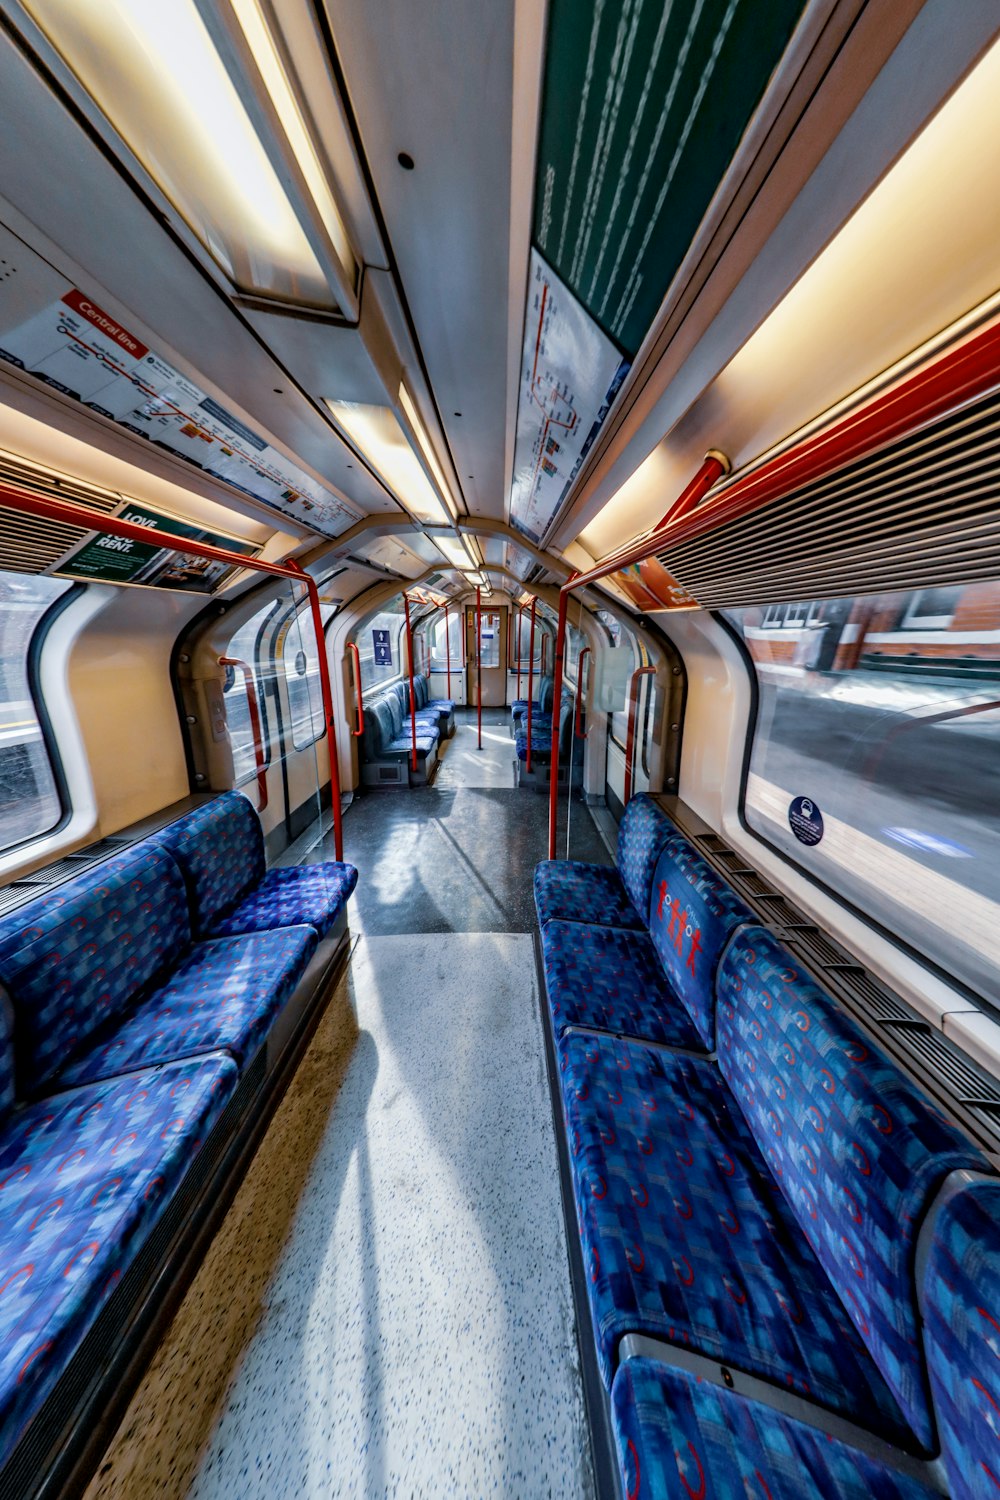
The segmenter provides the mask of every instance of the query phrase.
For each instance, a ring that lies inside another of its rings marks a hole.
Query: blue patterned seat
[[[702,1040],[683,1004],[668,984],[654,946],[646,933],[553,920],[541,929],[546,993],[557,1037],[569,1027],[584,1027],[635,1037],[695,1051],[705,1051]]]
[[[929,1450],[935,1442],[926,1365],[921,1348],[914,1266],[916,1233],[942,1180],[953,1170],[986,1170],[986,1159],[797,965],[785,947],[759,927],[738,932],[721,961],[718,989],[718,1047],[720,1068],[800,1226],[922,1446]]]
[[[706,1355],[801,1393],[840,1414],[904,1436],[905,1426],[897,1406],[765,1164],[753,1136],[715,1065],[605,1037],[566,1035],[560,1044],[561,1082],[588,1291],[602,1373],[610,1386],[619,1338],[630,1332],[646,1333]]]
[[[190,898],[193,930],[198,937],[226,936],[264,931],[276,927],[310,925],[322,936],[336,922],[358,880],[356,867],[336,861],[267,871],[260,819],[246,797],[233,790],[210,800],[156,834],[151,842],[169,853],[182,870]]]
[[[711,1497],[715,1500],[911,1500],[939,1500],[940,1492],[930,1481],[894,1470],[882,1455],[871,1456],[816,1428],[688,1374],[642,1357],[626,1361],[616,1375],[612,1393],[612,1423],[628,1500],[672,1500],[676,1497]]]
[[[261,1041],[272,1018],[288,997],[318,942],[314,928],[303,926],[192,944],[184,883],[177,865],[163,849],[149,842],[100,865],[18,909],[0,924],[0,982],[15,1007],[19,1094],[35,1095],[45,1088],[70,1086],[160,1061],[225,1048],[242,1063]]]
[[[0,1126],[0,1463],[6,1460],[25,1427],[54,1388],[77,1348],[157,1223],[191,1161],[235,1089],[238,1069],[227,1056],[207,1055],[191,1061],[146,1070],[65,1093],[7,1113]],[[4,1103],[10,1104],[9,1065]]]
[[[922,1308],[931,1387],[946,1470],[955,1500],[995,1500],[1000,1493],[1000,1180],[981,1180],[959,1172],[947,1183],[931,1226],[931,1238],[922,1281]]]
[[[625,809],[618,831],[617,869],[582,862],[549,860],[537,864],[534,876],[534,894],[539,926],[554,919],[644,930],[648,925],[653,879],[657,861],[666,840],[677,833],[672,822],[651,797],[644,794],[632,798]]]
[[[265,1040],[273,1019],[288,999],[318,942],[313,928],[303,926],[206,941],[195,945],[163,984],[141,998],[138,1004],[95,1034],[83,1055],[71,1060],[59,1070],[53,1082],[62,1089],[152,1065],[224,1048],[242,1069]]]

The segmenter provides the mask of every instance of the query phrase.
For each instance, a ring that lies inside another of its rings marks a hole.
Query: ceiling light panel
[[[414,517],[430,524],[447,524],[450,519],[443,502],[434,490],[397,417],[390,407],[328,400],[327,404],[339,427],[369,462],[395,496]]]
[[[356,271],[348,237],[274,45],[255,0],[233,0],[233,9],[214,8],[211,33],[194,0],[26,0],[24,6],[107,119],[237,289],[280,301],[332,309],[352,300]],[[251,58],[251,78],[241,77],[232,59]],[[258,127],[268,117],[275,123],[273,132]],[[217,44],[230,38],[224,48],[232,73]]]

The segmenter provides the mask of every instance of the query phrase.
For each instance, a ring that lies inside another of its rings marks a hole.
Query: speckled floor
[[[453,785],[359,799],[344,819],[348,848],[363,872],[350,915],[359,937],[349,965],[233,1204],[132,1403],[86,1500],[359,1497],[589,1497],[593,1494],[532,949],[531,870],[544,851],[545,799],[511,785],[468,786],[456,759]],[[582,857],[608,859],[592,823],[580,809]]]

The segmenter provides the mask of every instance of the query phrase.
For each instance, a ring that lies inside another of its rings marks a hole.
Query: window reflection
[[[995,994],[1000,972],[996,935],[1000,901],[1000,581],[833,600],[800,602],[726,612],[743,637],[757,671],[759,706],[745,800],[749,825],[889,930],[972,987]],[[820,815],[795,826],[791,804],[803,797]]]

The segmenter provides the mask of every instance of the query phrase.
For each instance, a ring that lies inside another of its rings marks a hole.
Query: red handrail
[[[542,636],[540,652],[540,677],[544,677],[547,661],[547,646],[549,638],[547,632],[543,632]]]
[[[204,542],[172,537],[169,533],[154,532],[155,542],[160,549],[224,563],[232,567],[295,580],[306,588],[317,642],[320,678],[330,762],[331,797],[336,859],[343,860],[343,845],[339,769],[332,691],[318,589],[314,579],[294,561],[283,563],[268,562]],[[39,495],[4,484],[0,486],[0,507],[78,526],[82,530],[114,535],[149,546],[152,535],[147,527],[112,516],[102,515],[86,507],[65,499]]]
[[[631,678],[629,690],[629,714],[626,744],[624,795],[624,803],[626,806],[631,799],[634,756],[634,744],[638,699],[636,690],[639,679],[644,676],[655,674],[655,666],[647,665],[636,669]]]
[[[359,651],[356,643],[350,642],[347,647],[348,651],[352,652],[354,657],[354,672],[357,701],[358,721],[357,728],[352,731],[352,736],[359,739],[364,731],[364,716],[363,689]]]
[[[416,739],[415,704],[414,673],[413,668],[413,646],[408,592],[403,591],[407,645],[409,688],[409,695],[411,730],[411,766],[413,773],[417,772],[418,767]]]
[[[449,607],[446,603],[444,608],[446,643],[447,697],[450,702],[451,699],[451,678],[450,655],[450,638]]]
[[[529,669],[527,723],[526,772],[531,773],[532,727],[532,704],[534,648],[537,602],[537,598],[533,598],[532,602],[529,641]],[[554,852],[550,852],[550,857],[554,858]]]
[[[258,811],[263,812],[268,804],[267,763],[254,673],[250,665],[241,659],[221,655],[219,665],[240,670],[243,674],[253,741],[259,801]]]
[[[481,589],[477,585],[476,592],[476,652],[477,674],[477,701],[478,749],[482,750],[482,736],[481,663]]]
[[[581,723],[580,712],[582,705],[584,689],[584,681],[583,668],[585,658],[591,654],[591,647],[584,646],[580,653],[578,661],[578,675],[575,714],[575,733],[577,738],[586,739],[586,734],[581,731]]]

